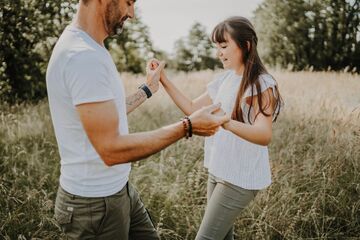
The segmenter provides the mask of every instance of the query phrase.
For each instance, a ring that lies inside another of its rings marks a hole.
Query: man
[[[201,109],[182,121],[153,131],[131,134],[128,131],[127,115],[158,90],[160,73],[164,66],[163,63],[155,69],[148,64],[146,83],[141,86],[135,94],[125,97],[123,84],[110,55],[103,45],[104,38],[120,32],[126,19],[134,17],[134,8],[135,0],[80,0],[78,11],[73,23],[64,30],[53,51],[47,71],[47,85],[50,108],[61,159],[60,184],[55,205],[55,217],[62,229],[70,239],[159,239],[154,226],[136,191],[128,181],[132,161],[137,161],[157,152],[180,139],[193,133],[204,136],[209,136],[215,133],[218,127],[229,120],[227,116],[218,116],[211,114],[220,109],[220,105],[214,105]]]

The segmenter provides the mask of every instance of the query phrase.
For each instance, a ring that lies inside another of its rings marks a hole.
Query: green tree
[[[214,47],[208,35],[204,26],[199,23],[195,23],[191,28],[188,36],[184,39],[180,39],[176,41],[175,46],[175,55],[176,69],[183,71],[190,71],[194,70],[197,71],[205,69],[214,69],[221,66],[219,61],[215,58]]]
[[[12,102],[19,100],[37,100],[46,96],[46,84],[45,77],[47,65],[53,48],[58,38],[75,13],[78,0],[6,0],[0,2],[0,99]],[[148,27],[142,23],[140,18],[128,21],[122,34],[106,41],[106,45],[113,56],[119,70],[137,73],[143,72],[145,68],[145,60],[151,57],[157,56],[161,53],[154,50],[149,36]]]
[[[42,98],[46,95],[45,76],[46,68],[49,55],[58,35],[60,34],[64,27],[66,22],[70,19],[74,12],[74,0],[70,1],[24,0],[8,0],[1,1],[0,16],[0,59],[1,63],[0,68],[0,93],[3,98],[12,101],[16,99],[37,99]]]
[[[180,71],[183,71],[187,72],[193,70],[193,67],[192,62],[193,56],[190,50],[189,51],[189,47],[187,47],[185,41],[182,39],[178,39],[175,43],[175,55],[174,59],[175,63],[175,68]]]
[[[347,67],[360,71],[360,1],[356,0],[275,0],[265,0],[255,11],[254,21],[260,40],[259,48],[262,56],[267,63],[273,66],[289,67],[295,70],[301,70],[311,67],[317,70],[324,70],[330,68],[335,70],[339,70]]]
[[[153,57],[157,57],[162,56],[160,52],[155,50],[151,41],[149,31],[147,26],[143,23],[138,15],[136,18],[131,20],[127,22],[121,34],[108,39],[106,42],[106,46],[109,50],[112,56],[119,71],[123,72],[144,73],[147,60]]]

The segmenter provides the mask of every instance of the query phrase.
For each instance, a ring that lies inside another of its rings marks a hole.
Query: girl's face
[[[231,38],[229,34],[225,32],[225,36],[224,36],[226,41],[221,43],[216,43],[217,49],[217,55],[221,61],[223,65],[224,69],[231,69],[236,71],[240,71],[243,67],[244,63],[243,62],[243,56],[242,51],[237,45],[235,41]]]

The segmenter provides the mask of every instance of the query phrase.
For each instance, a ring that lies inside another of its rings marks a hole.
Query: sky
[[[187,36],[191,27],[196,21],[199,22],[206,27],[209,34],[215,25],[230,16],[243,16],[249,18],[253,16],[253,12],[262,0],[136,0],[136,6],[143,23],[149,27],[150,35],[156,49],[164,50],[169,53],[173,52],[174,42],[179,38]]]

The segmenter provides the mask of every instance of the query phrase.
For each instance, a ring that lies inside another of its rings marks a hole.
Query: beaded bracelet
[[[182,121],[185,133],[186,140],[187,139],[189,138],[189,133],[188,128],[189,130],[188,125],[188,121],[184,118],[180,120]]]
[[[190,137],[192,137],[193,133],[192,128],[192,124],[190,118],[187,116],[186,116],[180,120],[182,121],[184,128],[186,140],[187,139]]]
[[[187,119],[188,125],[188,131],[189,137],[192,137],[193,132],[192,129],[192,124],[190,118],[187,116],[185,116],[186,121]]]

